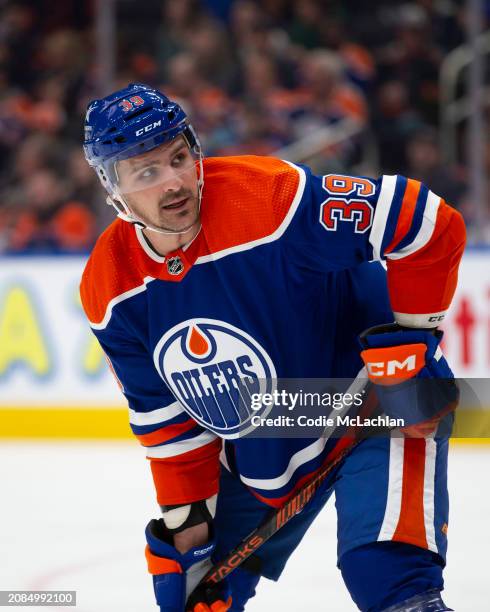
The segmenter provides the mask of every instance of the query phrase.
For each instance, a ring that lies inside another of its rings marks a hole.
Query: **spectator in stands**
[[[367,107],[362,93],[345,80],[343,63],[337,54],[324,50],[314,50],[305,54],[301,67],[301,73],[304,96],[302,107],[297,110],[293,117],[296,137],[300,137],[306,133],[315,131],[331,123],[335,123],[344,119],[354,120],[362,124],[367,121]]]
[[[39,41],[34,7],[19,3],[2,3],[1,24],[0,40],[2,41],[7,58],[6,67],[8,82],[14,88],[19,87],[28,91],[35,75],[35,67],[32,60],[36,53],[37,45]]]
[[[406,147],[407,141],[413,133],[423,127],[423,123],[418,113],[409,102],[409,95],[406,84],[400,80],[390,80],[381,85],[378,90],[373,111],[373,123],[374,133],[379,144],[380,164],[386,172],[393,174],[406,167]]]
[[[93,242],[95,227],[95,218],[85,205],[79,202],[66,200],[67,186],[65,182],[51,170],[43,169],[37,171],[26,180],[24,192],[24,209],[17,217],[15,226],[11,232],[8,241],[7,250],[12,252],[21,251],[51,252],[82,251],[89,249]]]
[[[436,124],[438,115],[438,81],[439,69],[442,59],[442,53],[433,40],[428,15],[425,9],[414,3],[401,4],[396,13],[394,25],[395,29],[393,39],[378,53],[378,62],[381,80],[401,80],[407,85],[410,98],[410,104],[420,112],[424,120],[431,124]]]
[[[206,15],[201,9],[199,0],[180,0],[176,2],[173,0],[165,0],[162,4],[162,22],[157,31],[155,44],[156,58],[161,71],[161,76],[164,80],[168,77],[167,68],[168,61],[178,54],[190,50],[193,35],[196,30],[206,19]]]
[[[230,29],[235,49],[242,55],[254,50],[257,51],[257,32],[261,33],[264,31],[265,17],[258,4],[252,0],[236,0],[233,4],[230,11]]]
[[[281,83],[278,64],[272,56],[250,51],[242,63],[243,77],[243,93],[241,97],[240,110],[247,106],[246,115],[246,124],[251,127],[256,140],[259,131],[256,127],[252,127],[250,121],[255,114],[253,108],[262,116],[258,122],[263,128],[262,133],[263,143],[259,148],[264,154],[268,154],[295,139],[291,129],[291,118],[298,109],[303,107],[306,100],[304,93],[298,89],[291,89],[284,87]],[[245,132],[241,131],[240,139],[245,136]]]
[[[380,155],[370,155],[368,167],[375,173],[400,171],[424,179],[456,205],[460,205],[470,224],[474,216],[465,189],[464,169],[447,169],[441,164],[436,137],[425,126],[436,128],[438,120],[438,77],[443,55],[464,41],[465,6],[456,0],[372,0],[368,3],[348,0],[220,0],[154,0],[142,13],[140,3],[124,3],[124,10],[118,10],[118,69],[115,80],[121,87],[133,80],[160,84],[184,105],[202,138],[206,154],[269,153],[348,117],[370,130],[369,143]],[[97,69],[92,51],[93,31],[83,29],[94,22],[93,3],[64,2],[4,0],[0,5],[0,250],[80,250],[93,241],[96,229],[112,218],[99,203],[96,187],[86,174],[78,150],[85,103],[99,93],[95,89]],[[318,171],[358,171],[360,140],[352,139],[307,161]],[[156,29],[150,20],[161,11],[162,21],[154,36],[147,36]],[[381,167],[373,167],[378,156]]]
[[[171,98],[179,101],[193,118],[194,125],[198,126],[203,145],[208,154],[218,153],[222,147],[228,146],[236,137],[232,132],[230,117],[233,112],[233,105],[231,100],[223,89],[217,87],[205,79],[199,68],[198,58],[192,52],[184,52],[175,56],[169,61],[167,66],[168,80],[163,88]]]
[[[407,166],[407,175],[419,180],[425,184],[430,185],[432,190],[456,207],[458,207],[467,189],[462,168],[449,166],[442,160],[437,138],[437,132],[432,128],[425,126],[424,128],[416,131],[406,144]]]
[[[322,31],[325,26],[325,18],[326,14],[325,7],[315,0],[297,0],[293,5],[293,17],[288,28],[288,32],[292,42],[306,49],[315,49],[322,45],[323,32]]]
[[[225,32],[219,23],[206,20],[198,24],[194,29],[189,41],[189,50],[193,53],[197,60],[199,73],[207,80],[214,85],[228,90],[232,81],[235,68],[231,60],[230,50],[228,46],[228,40]]]
[[[67,167],[69,178],[67,201],[76,201],[87,207],[93,213],[97,213],[99,209],[101,201],[100,194],[97,189],[98,185],[97,177],[86,162],[83,152],[80,148],[71,148],[67,153]]]

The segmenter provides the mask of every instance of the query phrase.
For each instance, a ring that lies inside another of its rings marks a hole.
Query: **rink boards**
[[[124,400],[108,368],[102,352],[85,319],[79,299],[78,286],[85,259],[79,256],[37,257],[1,257],[0,276],[0,437],[81,438],[126,438],[131,436]],[[469,249],[463,258],[458,289],[445,325],[444,352],[456,376],[467,378],[487,378],[490,370],[490,250]]]

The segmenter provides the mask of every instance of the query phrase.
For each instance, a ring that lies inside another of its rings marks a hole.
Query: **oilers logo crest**
[[[157,370],[175,396],[197,422],[224,438],[235,438],[246,433],[252,428],[250,422],[253,413],[250,408],[252,393],[271,393],[275,384],[276,374],[272,359],[254,338],[233,325],[217,320],[200,318],[185,321],[173,327],[159,341],[154,352],[154,362]]]

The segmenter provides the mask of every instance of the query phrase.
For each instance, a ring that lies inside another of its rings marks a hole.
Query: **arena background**
[[[357,1],[353,0],[180,0],[0,1],[0,457],[0,483],[5,501],[0,530],[0,549],[7,552],[8,564],[0,563],[0,588],[79,588],[83,610],[104,610],[152,610],[150,587],[141,552],[144,525],[157,511],[143,449],[131,438],[125,405],[81,310],[77,288],[83,265],[97,236],[113,218],[97,178],[85,162],[81,148],[83,117],[87,101],[133,81],[156,85],[183,104],[201,138],[206,155],[265,154],[309,164],[317,173],[338,172],[377,176],[382,173],[400,173],[423,181],[464,214],[469,240],[452,309],[445,325],[444,351],[457,377],[488,378],[490,361],[490,4],[488,0]],[[453,448],[454,557],[465,561],[463,570],[450,566],[448,591],[457,610],[482,609],[489,599],[478,551],[489,542],[487,525],[490,500],[477,481],[485,481],[490,462],[488,439],[474,436]],[[266,586],[250,610],[298,609],[297,567],[302,581],[314,582],[310,610],[323,598],[330,598],[332,610],[353,610],[335,569],[334,517],[330,508],[313,534],[329,549],[326,573],[292,564],[280,589]],[[323,559],[310,536],[308,543],[316,560]]]

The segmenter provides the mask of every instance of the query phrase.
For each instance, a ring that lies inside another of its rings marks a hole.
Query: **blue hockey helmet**
[[[204,182],[201,147],[197,136],[184,111],[179,104],[171,100],[160,92],[146,85],[132,83],[104,98],[91,101],[88,106],[85,121],[84,151],[87,162],[93,167],[109,194],[106,202],[115,208],[119,217],[134,224],[160,232],[160,229],[151,227],[133,214],[125,200],[124,194],[119,192],[117,162],[145,153],[181,135],[199,162],[198,182],[200,199]]]
[[[201,155],[200,143],[194,130],[181,106],[158,91],[146,85],[132,83],[127,87],[113,93],[105,98],[94,100],[88,106],[85,121],[84,153],[87,161],[96,171],[102,183],[110,194],[117,195],[117,180],[116,163],[120,161],[146,152],[181,135],[194,153]]]

